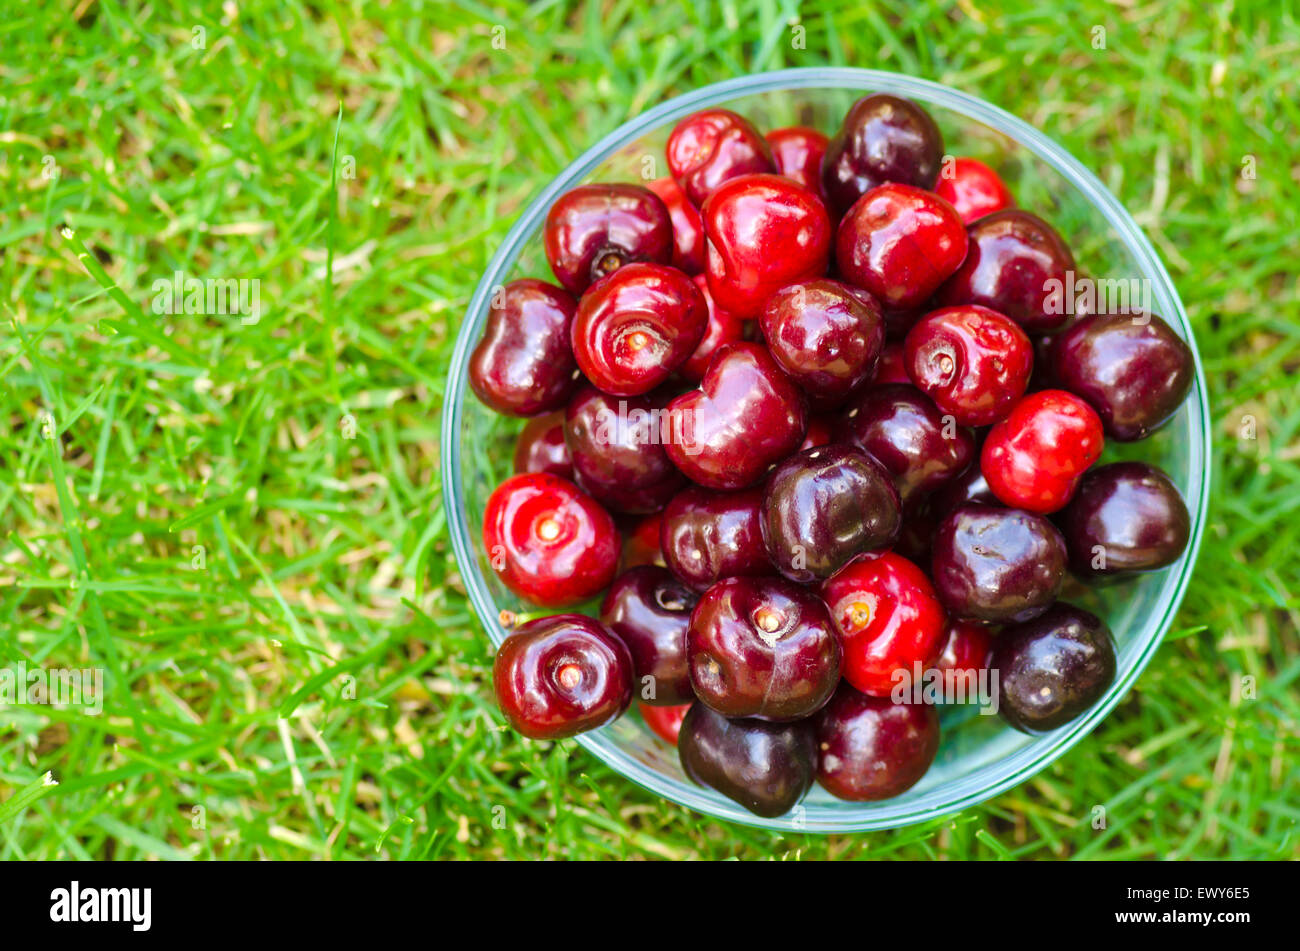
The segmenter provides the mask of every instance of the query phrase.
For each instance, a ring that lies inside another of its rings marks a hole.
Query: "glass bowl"
[[[1001,172],[1022,206],[1051,221],[1074,250],[1080,271],[1097,277],[1147,280],[1153,309],[1196,351],[1188,321],[1175,289],[1149,241],[1100,181],[1062,148],[1019,119],[972,96],[935,83],[886,72],[845,68],[809,68],[763,73],[706,86],[666,102],[629,121],[586,151],[545,187],[510,230],[472,296],[453,354],[443,412],[441,452],[446,516],[454,549],[473,606],[495,646],[505,637],[498,612],[530,610],[489,571],[480,533],[487,496],[511,472],[513,441],[523,422],[498,416],[466,393],[469,353],[482,333],[493,288],[528,275],[554,282],[542,250],[541,231],[547,209],[563,192],[588,181],[638,181],[667,174],[663,150],[669,131],[679,119],[702,108],[725,107],[741,113],[765,129],[800,123],[833,133],[850,104],[868,92],[888,92],[925,104],[942,130],[947,154],[977,157]],[[944,708],[941,749],[929,773],[903,796],[874,804],[835,800],[817,785],[793,812],[773,820],[756,817],[713,790],[695,785],[682,773],[675,750],[651,733],[634,710],[613,725],[577,738],[577,742],[626,778],[676,803],[725,820],[784,830],[835,832],[897,827],[952,813],[1006,791],[1041,771],[1097,726],[1138,678],[1170,627],[1189,580],[1204,527],[1209,485],[1209,419],[1206,387],[1198,355],[1195,386],[1174,420],[1147,441],[1108,449],[1103,461],[1135,457],[1162,467],[1180,489],[1192,516],[1191,540],[1181,560],[1167,569],[1070,598],[1103,617],[1114,632],[1119,649],[1115,682],[1095,706],[1066,726],[1042,735],[1026,736],[968,705]]]

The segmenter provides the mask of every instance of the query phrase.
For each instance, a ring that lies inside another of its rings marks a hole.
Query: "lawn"
[[[833,4],[732,0],[718,4],[393,2],[47,3],[16,4],[0,31],[0,668],[102,668],[106,679],[102,715],[35,705],[0,709],[0,859],[47,858],[1032,858],[1299,857],[1300,533],[1300,22],[1288,3],[1052,3],[1005,10],[979,0]],[[444,528],[437,444],[445,375],[456,331],[477,277],[527,199],[596,138],[663,98],[744,72],[828,63],[889,69],[958,86],[1022,116],[1077,155],[1124,201],[1164,258],[1194,324],[1212,395],[1215,438],[1213,509],[1196,574],[1171,634],[1138,685],[1095,733],[1041,775],[991,802],[941,822],[882,834],[818,837],[725,826],[662,801],[621,779],[571,741],[542,747],[504,733],[490,697],[488,644],[467,602]],[[258,282],[259,314],[158,313],[177,271],[185,278]]]

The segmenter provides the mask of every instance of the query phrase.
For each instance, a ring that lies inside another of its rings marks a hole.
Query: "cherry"
[[[660,198],[648,189],[635,184],[591,184],[576,187],[559,198],[548,212],[544,232],[545,253],[556,278],[572,295],[579,296],[593,283],[628,263],[640,261],[667,264],[673,252],[673,228],[668,209]]]
[[[829,577],[860,552],[889,547],[898,536],[901,519],[898,495],[888,470],[861,449],[841,443],[806,450],[784,460],[769,476],[764,493],[762,528],[768,556],[784,577],[806,584]]]
[[[698,207],[723,183],[738,176],[756,173],[771,173],[777,170],[770,147],[754,125],[738,114],[722,109],[711,109],[695,113],[679,122],[670,135],[666,147],[667,160],[672,176],[682,188],[689,200]]]
[[[772,150],[777,171],[799,183],[825,200],[821,176],[822,159],[829,143],[828,137],[816,130],[799,126],[794,126],[769,131],[765,138]]]
[[[569,343],[570,329],[576,306],[571,296],[562,289],[536,279],[523,279],[511,282],[493,296],[483,336],[470,356],[469,384],[481,402],[497,412],[514,416],[533,416],[562,408],[580,381]]]
[[[817,781],[836,798],[853,801],[876,801],[898,796],[916,784],[928,770],[937,753],[940,736],[939,716],[932,705],[916,703],[896,703],[887,698],[868,696],[844,682],[816,719],[816,736],[818,753]]]
[[[749,719],[729,719],[696,702],[688,711],[681,726],[678,742],[679,757],[684,771],[694,782],[715,789],[756,815],[770,818],[785,814],[803,798],[813,783],[816,753],[813,728],[810,722],[778,724]]]
[[[931,576],[938,595],[951,616],[997,622],[1020,622],[1041,615],[1054,602],[1063,584],[1067,562],[1066,544],[1059,531],[1044,517],[1027,512],[971,502],[958,507],[940,523],[934,537]]]
[[[483,543],[494,572],[511,591],[541,606],[559,606],[583,601],[606,587],[613,578],[618,556],[618,538],[613,519],[596,501],[569,481],[546,473],[515,475],[504,481],[489,497],[484,514]]]
[[[962,505],[968,502],[980,502],[995,506],[1002,505],[991,491],[979,465],[975,464],[970,466],[963,472],[936,491],[929,499],[930,507],[936,520],[940,520]]]
[[[685,703],[694,699],[686,657],[686,634],[697,595],[674,578],[666,569],[655,566],[643,566],[629,570],[616,578],[603,600],[600,610],[600,621],[627,646],[633,662],[634,686],[641,701],[651,705],[667,706]]]
[[[887,342],[882,350],[871,382],[878,385],[893,383],[911,384],[911,379],[906,369],[904,361],[904,349],[902,343],[896,342]]]
[[[869,387],[853,398],[839,418],[836,431],[837,441],[847,441],[863,449],[884,465],[894,477],[902,503],[907,507],[964,471],[974,457],[975,439],[971,430],[958,426],[954,418],[944,416],[929,398],[910,385],[888,384]]]
[[[1013,321],[999,313],[975,304],[941,309],[927,314],[909,331],[905,345],[905,361],[909,375],[919,389],[931,398],[940,410],[967,426],[987,426],[1003,418],[1026,391],[1033,363],[1033,347],[1027,335]]]
[[[879,308],[867,293],[851,291],[847,286],[831,279],[819,278],[788,285],[769,297],[759,318],[760,327],[772,356],[785,372],[800,385],[818,407],[829,408],[840,404],[854,390],[871,377],[884,342],[884,324]]]
[[[843,677],[854,687],[873,696],[888,697],[898,682],[899,671],[912,678],[917,663],[924,669],[937,661],[947,624],[944,610],[929,580],[917,566],[896,553],[864,553],[823,583],[820,591],[840,636],[844,652]]]
[[[954,206],[966,225],[996,211],[1014,207],[1015,203],[1010,191],[995,172],[985,164],[973,158],[960,157],[944,162],[934,192]]]
[[[529,420],[518,437],[514,454],[514,470],[516,474],[542,472],[572,480],[574,471],[564,439],[564,413],[556,412]]]
[[[1190,539],[1190,516],[1181,495],[1165,473],[1153,466],[1140,462],[1118,462],[1092,469],[1084,475],[1074,497],[1061,515],[1062,529],[1069,549],[1072,571],[1082,579],[1092,580],[1163,568],[1179,560]]]
[[[934,667],[943,674],[945,697],[969,699],[977,695],[980,673],[990,668],[994,641],[992,630],[987,625],[967,620],[951,620],[948,626],[945,644]]]
[[[706,303],[708,315],[707,326],[703,337],[693,353],[678,369],[680,376],[693,383],[698,383],[703,377],[717,349],[726,343],[735,342],[745,339],[747,327],[746,321],[718,307],[709,291],[705,275],[694,276],[693,280]]]
[[[670,459],[693,481],[712,488],[733,489],[755,484],[770,466],[796,450],[805,436],[807,413],[803,393],[787,378],[765,348],[756,343],[738,342],[724,345],[717,350],[699,389],[679,396],[669,404],[669,421],[676,431],[666,447]]]
[[[625,536],[620,569],[626,570],[643,565],[664,565],[664,560],[660,545],[662,511],[645,515],[637,520]]]
[[[892,547],[894,551],[916,564],[928,566],[931,560],[931,552],[933,535],[938,523],[933,504],[929,497],[912,499],[902,510],[902,525],[898,539]]]
[[[832,434],[835,421],[833,417],[822,414],[809,415],[806,434],[804,440],[798,449],[801,451],[830,443],[833,438]]]
[[[652,706],[639,701],[638,706],[643,719],[654,733],[671,745],[677,745],[682,723],[692,704],[688,703],[672,706]]]
[[[1099,413],[1107,436],[1122,442],[1143,439],[1166,422],[1180,406],[1191,387],[1195,372],[1191,349],[1158,315],[1096,314],[1083,318],[1061,334],[1053,349],[1055,375],[1061,387],[1084,398]]]
[[[1070,721],[1096,702],[1113,681],[1116,669],[1115,647],[1111,632],[1096,615],[1060,601],[1039,618],[1005,629],[996,640],[992,664],[999,672],[1001,694],[999,712],[1012,725],[1026,732],[1050,731]]]
[[[1053,288],[1064,286],[1075,266],[1071,251],[1054,229],[1039,217],[1019,209],[1007,209],[983,217],[968,226],[969,250],[963,263],[938,291],[936,302],[940,305],[978,304],[1010,317],[1031,333],[1053,332],[1063,326],[1071,317],[1063,306],[1056,306]]]
[[[827,702],[839,680],[842,657],[840,643],[825,606],[816,594],[781,578],[726,578],[708,589],[694,608],[686,638],[691,683],[700,702],[728,717],[750,717],[771,721],[792,721],[809,716]]]
[[[724,577],[772,575],[774,569],[767,557],[762,537],[761,510],[763,491],[761,487],[723,493],[692,485],[676,495],[665,508],[662,515],[660,543],[666,565],[676,577],[701,592]]]
[[[1081,476],[1100,456],[1104,442],[1102,424],[1096,413],[1080,398],[1061,390],[1044,390],[1026,396],[1016,404],[1006,418],[994,425],[988,434],[981,453],[980,466],[991,491],[1005,505],[1040,514],[1054,513],[1068,502]]]
[[[814,193],[781,175],[767,174],[736,177],[716,188],[701,210],[707,239],[707,282],[717,305],[744,319],[757,318],[770,294],[788,284],[825,275],[833,236],[832,222],[823,204]]]
[[[500,708],[510,726],[528,738],[542,740],[561,739],[603,726],[618,718],[630,705],[632,693],[632,661],[625,645],[591,618],[578,614],[563,614],[529,621],[509,635],[498,649],[493,668],[494,687]]]
[[[687,274],[694,276],[703,272],[705,265],[705,240],[702,220],[697,209],[689,200],[684,192],[672,178],[661,178],[648,183],[647,187],[661,199],[669,212],[672,226],[673,242],[672,265]]]
[[[664,449],[664,405],[652,397],[612,397],[586,385],[573,397],[566,411],[564,435],[578,483],[607,508],[624,512],[643,513],[660,509],[687,481],[669,459]]]
[[[864,193],[886,182],[896,182],[927,189],[934,186],[943,153],[943,139],[933,120],[925,110],[911,101],[886,94],[873,94],[860,99],[848,112],[840,129],[828,144],[822,165],[822,181],[831,205],[840,213],[847,211]]]
[[[593,285],[581,299],[572,323],[572,348],[578,366],[595,387],[614,396],[631,396],[646,393],[665,381],[671,372],[692,354],[702,338],[708,323],[707,305],[690,278],[674,268],[656,264],[628,264]]]

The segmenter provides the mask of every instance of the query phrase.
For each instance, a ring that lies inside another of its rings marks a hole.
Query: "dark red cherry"
[[[833,428],[835,424],[834,416],[819,414],[811,414],[808,419],[808,425],[804,440],[798,449],[801,451],[830,443],[832,439]]]
[[[930,497],[913,499],[902,511],[902,525],[898,539],[892,547],[894,551],[916,564],[928,566],[930,564],[932,540],[938,521]]]
[[[652,706],[639,702],[638,707],[644,721],[656,735],[674,747],[677,745],[682,723],[692,704],[688,703],[672,706]]]
[[[663,201],[669,213],[672,225],[673,243],[672,265],[687,274],[694,276],[703,272],[705,265],[705,240],[702,220],[697,209],[689,200],[683,191],[672,178],[662,178],[650,182],[647,187]]]
[[[1067,558],[1066,543],[1050,520],[1028,512],[972,502],[958,507],[940,523],[934,536],[931,575],[936,591],[951,616],[995,622],[1020,622],[1044,613],[1059,594],[1065,577]]]
[[[561,739],[603,726],[617,719],[628,707],[632,696],[632,660],[622,642],[589,617],[572,613],[530,620],[505,639],[498,650],[494,663],[493,676],[497,702],[511,727],[528,738],[540,740]]]
[[[889,547],[898,536],[901,522],[900,505],[890,472],[868,454],[853,446],[841,443],[809,449],[790,457],[776,467],[766,482],[763,509],[763,536],[770,560],[785,577],[804,584],[827,578],[861,552]]]
[[[620,569],[624,571],[643,565],[664,565],[664,560],[660,545],[660,537],[662,512],[655,512],[639,518],[625,534]]]
[[[839,640],[825,606],[815,593],[783,579],[736,577],[722,580],[704,592],[692,613],[687,637],[690,680],[699,701],[727,717],[750,717],[771,721],[793,721],[809,716],[826,703],[839,680],[842,656]]]
[[[470,357],[469,384],[482,403],[497,412],[514,416],[533,416],[562,408],[579,384],[578,368],[570,348],[570,329],[576,306],[571,296],[562,289],[536,279],[521,279],[506,285],[493,294],[484,334]]]
[[[619,554],[618,534],[611,516],[592,498],[568,480],[542,473],[511,476],[489,496],[484,515],[483,538],[485,552],[495,573],[510,590],[536,604],[549,607],[567,605],[587,599],[606,587],[613,578]]]
[[[903,184],[884,184],[866,193],[846,213],[839,226],[836,239],[836,260],[842,278],[872,293],[886,309],[904,310],[922,305],[961,264],[967,253],[967,233],[953,207],[933,193]]]
[[[690,708],[681,726],[678,742],[679,757],[684,771],[694,782],[714,789],[756,815],[771,818],[785,814],[801,800],[812,785],[815,767],[815,742],[812,724],[808,722],[778,724],[749,719],[729,719],[697,702]]]
[[[981,673],[990,668],[994,642],[993,629],[986,625],[968,620],[950,620],[948,627],[945,644],[934,666],[943,676],[945,697],[970,699],[978,695]]]
[[[1033,363],[1033,347],[1027,335],[1010,318],[976,304],[933,310],[912,327],[905,342],[905,360],[909,374],[915,385],[933,400],[941,412],[952,415],[959,424],[978,427],[990,425],[1006,415],[1027,389]]]
[[[565,437],[577,482],[608,509],[634,513],[651,512],[663,507],[685,484],[686,480],[665,453],[665,405],[651,396],[613,397],[586,385],[572,399],[566,411]]]
[[[572,323],[572,348],[578,366],[596,388],[615,396],[631,396],[649,392],[667,379],[671,372],[691,356],[702,338],[708,323],[707,304],[689,277],[674,268],[656,264],[629,264],[593,285],[580,301]]]
[[[980,466],[991,491],[1005,505],[1040,514],[1054,513],[1069,501],[1081,476],[1100,456],[1104,443],[1101,421],[1088,404],[1078,397],[1061,390],[1044,390],[1026,396],[1014,406],[1007,417],[992,427],[981,450]]]
[[[896,797],[916,784],[928,770],[937,753],[940,737],[939,717],[934,707],[923,703],[896,703],[891,699],[865,695],[844,682],[816,719],[816,736],[818,752],[817,781],[836,798],[853,801],[875,801]]]
[[[769,467],[797,449],[806,433],[806,400],[800,389],[784,374],[763,345],[747,342],[724,344],[716,353],[698,390],[681,395],[669,405],[670,421],[676,430],[666,449],[673,462],[693,481],[713,488],[732,489],[750,486],[763,477]]]
[[[866,293],[852,291],[840,282],[823,278],[787,285],[769,297],[759,318],[760,326],[770,352],[782,369],[801,386],[818,408],[831,408],[838,405],[874,373],[876,362],[884,343],[884,325],[880,309]]]
[[[600,609],[600,621],[627,646],[633,662],[634,688],[640,701],[651,705],[666,706],[685,703],[694,699],[686,656],[686,634],[697,595],[660,566],[644,566],[629,570],[616,578],[606,595]]]
[[[576,187],[559,198],[548,212],[544,232],[545,253],[556,278],[572,295],[579,296],[593,283],[631,262],[669,263],[673,252],[673,229],[668,209],[660,198],[647,188],[632,184],[590,184]]]
[[[866,192],[886,182],[896,182],[927,189],[934,187],[943,154],[942,136],[930,115],[914,102],[886,94],[874,94],[861,99],[849,110],[839,131],[829,142],[822,164],[822,181],[830,203],[839,213],[845,212]]]
[[[1140,462],[1119,462],[1094,468],[1084,475],[1074,497],[1062,513],[1060,519],[1075,574],[1088,580],[1162,568],[1179,560],[1190,539],[1190,517],[1182,497],[1167,475],[1156,467]]]
[[[1115,645],[1110,631],[1097,616],[1064,602],[1059,602],[1037,619],[1004,629],[996,640],[992,664],[999,671],[1000,693],[999,713],[1012,725],[1027,732],[1049,731],[1065,724],[1092,706],[1112,683],[1116,670]]]
[[[670,172],[691,202],[698,207],[724,182],[742,175],[776,172],[776,165],[769,146],[757,129],[746,119],[736,113],[721,109],[711,109],[696,113],[681,120],[669,136],[666,152]]]
[[[567,447],[564,440],[564,413],[558,412],[528,420],[517,440],[514,456],[514,470],[516,474],[542,472],[572,480],[573,470]]]
[[[1063,326],[1070,318],[1067,308],[1057,299],[1075,265],[1069,248],[1053,228],[1039,217],[1019,209],[1008,209],[982,217],[969,226],[969,248],[964,262],[937,292],[936,301],[939,305],[979,304],[1010,317],[1031,333],[1053,332]]]
[[[829,142],[828,136],[816,130],[799,126],[794,126],[769,131],[765,137],[772,151],[778,173],[790,178],[824,199],[821,171],[822,160]]]
[[[823,203],[814,193],[781,175],[747,175],[727,181],[710,195],[702,210],[707,242],[706,276],[716,304],[744,319],[757,318],[770,294],[788,284],[825,275],[833,238],[833,225]]]
[[[935,490],[964,471],[974,458],[975,438],[970,430],[957,424],[954,418],[944,416],[929,398],[910,385],[888,384],[868,387],[850,401],[837,423],[837,441],[847,441],[861,448],[878,460],[892,473],[904,507]]]
[[[1015,203],[1010,191],[995,172],[985,164],[972,158],[959,157],[943,163],[934,189],[935,193],[950,203],[958,212],[965,225],[996,211],[1014,207]]]
[[[762,486],[727,493],[692,485],[676,495],[665,508],[662,516],[660,542],[666,565],[681,580],[701,592],[725,577],[773,575],[774,569],[767,557],[761,529]]]
[[[1096,314],[1084,318],[1062,333],[1053,347],[1056,378],[1060,387],[1084,398],[1098,412],[1108,437],[1124,442],[1143,439],[1173,416],[1191,388],[1195,372],[1191,349],[1160,317],[1153,315]]]
[[[693,383],[698,383],[703,377],[715,353],[723,344],[744,340],[746,335],[746,321],[729,312],[717,307],[709,290],[705,276],[701,274],[692,278],[705,300],[708,312],[707,328],[703,337],[694,352],[678,369],[680,376]]]
[[[907,372],[904,362],[904,350],[902,342],[887,342],[882,350],[871,382],[877,385],[893,383],[898,383],[911,385],[911,379]]]
[[[843,678],[859,690],[877,697],[889,697],[903,671],[910,678],[934,663],[942,648],[946,625],[946,614],[928,578],[916,565],[896,553],[864,553],[823,583],[820,591],[839,634],[844,652]]]

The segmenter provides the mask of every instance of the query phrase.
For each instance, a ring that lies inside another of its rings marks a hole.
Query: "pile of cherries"
[[[743,116],[715,108],[682,119],[667,141],[669,177],[647,184],[583,184],[557,199],[545,222],[545,251],[558,285],[527,278],[498,289],[469,373],[476,396],[500,413],[530,418],[517,443],[514,474],[490,495],[482,535],[492,569],[510,590],[544,609],[576,605],[604,592],[598,618],[572,613],[512,619],[493,666],[496,695],[509,724],[529,738],[559,739],[611,723],[638,697],[646,724],[677,748],[686,773],[764,817],[784,814],[818,781],[834,796],[857,801],[894,797],[918,782],[937,754],[940,722],[934,706],[891,697],[902,675],[937,668],[946,679],[997,671],[1002,716],[1023,731],[1049,731],[1077,717],[1105,692],[1116,671],[1113,635],[1097,616],[1058,599],[1069,574],[1094,583],[1169,566],[1189,541],[1189,512],[1166,474],[1140,461],[1094,466],[1106,440],[1140,440],[1167,421],[1187,394],[1195,371],[1189,347],[1155,314],[1077,314],[1051,300],[1076,266],[1068,246],[1046,221],[1018,207],[996,172],[972,158],[945,159],[939,128],[919,105],[890,95],[869,95],[853,105],[833,138],[800,126],[763,134]]]

